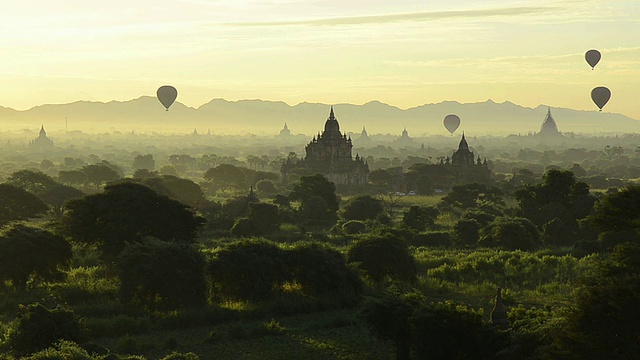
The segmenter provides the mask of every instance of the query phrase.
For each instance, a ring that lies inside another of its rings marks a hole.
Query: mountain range
[[[293,134],[314,134],[322,131],[331,106],[327,104],[305,102],[292,106],[283,102],[259,100],[228,101],[223,99],[215,99],[195,109],[176,101],[167,112],[154,97],[144,96],[133,100],[102,102],[79,101],[66,104],[51,104],[38,106],[22,111],[0,106],[0,122],[6,131],[28,128],[39,128],[41,124],[48,130],[63,130],[68,119],[68,130],[79,130],[87,132],[108,130],[187,133],[196,129],[200,134],[209,131],[219,134],[251,133],[261,135],[276,135],[286,123]],[[372,101],[362,105],[346,104],[335,104],[334,109],[342,131],[359,133],[365,126],[369,134],[400,134],[405,127],[411,136],[440,135],[448,134],[441,122],[447,114],[456,114],[462,119],[459,130],[476,135],[491,135],[526,134],[530,132],[537,132],[549,108],[543,105],[533,108],[524,107],[509,102],[497,103],[491,100],[475,103],[463,103],[448,101],[403,109],[376,101]],[[593,111],[582,111],[565,108],[551,108],[552,114],[561,132],[588,133],[631,133],[640,132],[640,121],[618,114]]]

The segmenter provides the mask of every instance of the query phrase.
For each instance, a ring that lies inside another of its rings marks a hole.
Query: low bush
[[[25,306],[21,306],[20,311],[16,320],[11,325],[6,336],[6,339],[13,353],[18,356],[24,356],[37,352],[53,345],[56,341],[61,340],[77,341],[81,340],[83,336],[80,321],[71,310],[67,310],[60,307],[50,309],[39,303],[35,303]]]

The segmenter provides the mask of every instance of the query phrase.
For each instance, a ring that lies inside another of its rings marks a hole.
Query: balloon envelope
[[[602,108],[606,105],[609,100],[611,96],[611,93],[609,89],[605,87],[595,87],[591,92],[591,97],[593,101],[598,107],[602,112]]]
[[[451,114],[447,115],[444,119],[444,125],[447,130],[452,134],[456,131],[460,124],[460,119],[457,115]]]
[[[590,66],[591,66],[593,70],[595,67],[599,62],[601,58],[601,54],[598,50],[593,49],[589,50],[585,53],[585,59]]]
[[[160,87],[157,91],[157,98],[166,109],[168,111],[169,107],[173,104],[177,97],[177,90],[173,86],[165,85]]]

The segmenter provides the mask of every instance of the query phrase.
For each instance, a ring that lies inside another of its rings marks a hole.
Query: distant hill
[[[228,101],[223,99],[214,99],[196,109],[176,102],[167,113],[154,97],[144,96],[137,99],[126,101],[97,102],[81,101],[65,104],[40,105],[23,112],[0,106],[0,122],[5,129],[37,128],[43,123],[47,129],[55,130],[64,129],[65,118],[69,118],[69,129],[88,131],[118,130],[123,131],[164,131],[187,133],[196,129],[202,134],[209,129],[214,133],[250,133],[266,135],[276,135],[286,122],[293,134],[314,134],[322,130],[330,108],[329,104],[311,103],[305,102],[292,106],[282,102],[255,100]],[[547,107],[542,105],[535,108],[523,107],[510,102],[498,103],[490,101],[464,104],[452,101],[423,105],[407,109],[401,109],[375,100],[362,105],[346,104],[334,104],[335,113],[344,132],[360,132],[365,125],[369,134],[390,134],[399,135],[405,126],[411,136],[447,134],[441,122],[446,114],[457,114],[462,120],[459,130],[478,135],[494,134],[501,135],[537,132],[547,112]],[[552,108],[552,114],[561,132],[592,133],[617,132],[621,133],[640,132],[640,122],[620,114],[592,111],[581,111],[563,108]]]

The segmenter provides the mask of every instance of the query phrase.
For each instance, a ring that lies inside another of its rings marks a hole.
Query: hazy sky
[[[46,103],[60,103],[81,100],[126,100],[153,94],[160,85],[171,84],[179,89],[178,101],[196,107],[214,98],[281,100],[293,105],[300,102],[359,103],[377,100],[404,108],[447,100],[477,102],[489,99],[499,102],[508,100],[531,108],[540,104],[588,110],[596,109],[589,98],[592,87],[608,86],[614,95],[605,110],[640,119],[640,0],[539,0],[533,1],[499,0],[488,1],[466,0],[427,1],[423,0],[172,0],[110,0],[26,1],[0,0],[0,105],[23,109]],[[584,51],[593,48],[600,49],[604,56],[594,72],[584,61]]]

